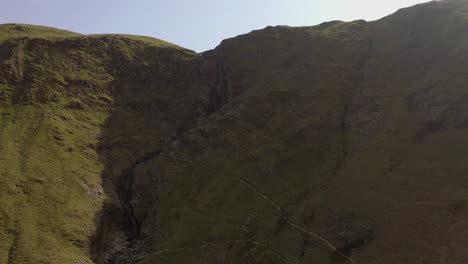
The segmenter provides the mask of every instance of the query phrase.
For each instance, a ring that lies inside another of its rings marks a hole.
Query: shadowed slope
[[[468,151],[465,150],[467,117],[466,89],[467,37],[466,1],[444,1],[430,3],[402,10],[391,16],[375,22],[356,21],[351,23],[335,22],[307,28],[271,27],[225,41],[215,50],[203,54],[206,58],[216,60],[223,74],[223,88],[216,94],[225,105],[183,136],[178,143],[136,171],[135,189],[153,198],[153,202],[134,204],[155,215],[142,223],[142,235],[134,243],[144,257],[138,258],[131,254],[122,264],[130,259],[144,263],[310,263],[347,263],[340,254],[351,256],[358,263],[419,263],[462,262],[467,258],[465,229],[466,179]],[[147,170],[158,181],[149,187],[144,180]],[[306,232],[317,234],[328,242],[321,241]],[[330,249],[327,243],[338,249],[339,253]]]

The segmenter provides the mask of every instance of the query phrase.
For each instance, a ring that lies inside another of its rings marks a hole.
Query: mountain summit
[[[199,54],[158,39],[128,35],[86,35],[44,27],[14,24],[0,25],[0,264],[45,263],[142,263],[352,263],[367,264],[466,263],[468,238],[468,162],[468,0],[432,1],[402,10],[377,21],[329,22],[311,27],[269,27],[223,41],[216,49]]]

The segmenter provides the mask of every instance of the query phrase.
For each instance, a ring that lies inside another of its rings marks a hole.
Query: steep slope
[[[336,22],[312,28],[269,28],[223,42],[218,49],[204,55],[220,62],[225,80],[224,88],[228,103],[183,137],[177,146],[166,151],[167,155],[162,156],[136,171],[135,189],[143,193],[147,184],[138,182],[147,170],[153,171],[159,182],[148,191],[155,202],[142,212],[152,212],[153,217],[144,217],[143,232],[152,235],[146,241],[150,249],[143,253],[142,263],[215,263],[226,259],[233,263],[322,262],[332,253],[327,246],[304,232],[321,231],[328,223],[317,224],[316,215],[326,208],[325,187],[337,176],[347,157],[348,141],[348,117],[352,95],[362,81],[361,69],[367,63],[370,38],[369,25],[362,20],[351,23]],[[333,241],[336,246],[351,250],[370,241],[374,228],[371,219],[366,215],[337,208],[337,219],[328,227],[334,236],[340,236],[340,232],[345,232],[341,241]],[[344,257],[336,254],[338,260]]]
[[[466,227],[467,209],[467,126],[468,0],[447,0],[432,2],[405,9],[378,21],[330,22],[313,27],[270,27],[224,41],[214,50],[198,54],[160,40],[136,36],[112,35],[85,36],[54,29],[21,25],[0,25],[0,238],[0,263],[409,263],[465,263],[468,258]]]
[[[202,79],[204,63],[197,54],[154,39],[123,36],[91,36],[62,38],[62,34],[48,38],[37,38],[35,32],[31,36],[7,39],[1,44],[0,65],[0,164],[0,263],[90,263],[91,243],[101,220],[100,209],[108,204],[110,208],[118,200],[111,190],[103,190],[102,178],[111,170],[117,171],[138,159],[149,148],[168,141],[177,134],[178,129],[199,114],[196,110],[208,104],[204,90],[208,89],[209,79],[202,84],[190,81],[191,77]],[[107,156],[112,156],[115,164],[107,164]],[[107,144],[112,144],[114,152],[107,151]]]
[[[310,28],[269,28],[225,41],[215,50],[204,54],[205,58],[217,60],[224,77],[222,90],[217,93],[221,109],[202,122],[162,155],[135,170],[135,188],[142,197],[153,197],[152,203],[140,197],[133,199],[137,218],[142,220],[141,234],[121,262],[167,263],[464,263],[468,257],[464,246],[466,242],[466,178],[468,153],[465,149],[467,116],[466,85],[468,6],[467,1],[440,1],[404,9],[389,17],[370,23],[359,21],[349,23],[333,22]],[[148,170],[156,183],[149,186],[145,180]]]

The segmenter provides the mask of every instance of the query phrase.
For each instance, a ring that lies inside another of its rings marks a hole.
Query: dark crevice
[[[161,154],[161,150],[157,150],[145,154],[142,158],[134,162],[132,166],[124,170],[120,177],[116,181],[116,190],[118,197],[119,201],[118,201],[123,214],[123,229],[129,241],[136,239],[139,235],[141,230],[141,220],[135,215],[134,208],[132,204],[132,200],[134,195],[134,191],[133,187],[134,181],[134,172],[137,167],[146,163],[156,158]]]
[[[133,206],[131,202],[133,195],[133,188],[134,168],[129,168],[124,171],[117,181],[116,188],[118,199],[119,204],[122,211],[123,217],[122,229],[123,229],[129,241],[134,240],[139,235],[141,227],[141,223],[135,215]]]
[[[209,92],[209,102],[207,112],[209,114],[213,113],[221,109],[224,105],[228,103],[229,99],[229,93],[228,82],[226,76],[226,71],[223,64],[217,61],[217,72],[216,76],[215,85]]]
[[[134,162],[127,168],[123,170],[119,176],[115,177],[112,184],[116,195],[116,200],[113,207],[107,211],[114,216],[107,220],[118,224],[118,229],[125,234],[128,244],[124,248],[113,252],[113,246],[106,251],[111,253],[104,258],[105,263],[113,263],[118,259],[125,259],[128,261],[131,257],[134,244],[138,243],[144,236],[141,231],[144,220],[141,215],[135,212],[138,202],[135,198],[135,193],[139,190],[135,190],[135,173],[138,168],[159,157],[164,152],[166,148],[172,145],[181,139],[183,135],[197,124],[195,121],[201,117],[195,117],[188,119],[177,127],[176,132],[176,136],[170,139],[170,141],[159,149],[145,154],[140,158]],[[208,91],[208,103],[204,108],[206,113],[201,116],[203,117],[220,110],[228,101],[229,95],[228,82],[226,78],[226,72],[223,64],[218,62],[216,65],[216,72],[214,82],[214,86]],[[196,165],[200,164],[191,161],[179,158],[170,153],[169,156],[178,160]],[[105,234],[98,235],[96,244],[99,245]],[[115,221],[116,217],[120,220]]]
[[[140,158],[134,162],[127,168],[122,171],[120,175],[114,178],[113,183],[114,189],[116,196],[115,206],[108,210],[115,216],[112,217],[120,217],[118,221],[112,220],[110,221],[118,223],[119,229],[125,233],[126,238],[129,243],[130,248],[133,241],[137,241],[141,236],[142,222],[145,220],[140,218],[135,211],[135,188],[134,184],[135,178],[135,172],[137,168],[160,156],[165,148],[164,145],[162,148],[145,154]],[[228,83],[224,66],[221,62],[216,62],[216,70],[214,84],[208,92],[208,104],[205,109],[206,116],[219,110],[228,103],[229,95]],[[176,130],[177,137],[172,138],[166,146],[169,146],[180,139],[186,131],[190,130],[196,123],[189,120],[180,125]],[[170,156],[180,161],[191,162],[176,157],[171,152]],[[115,256],[126,253],[119,251],[112,254]],[[113,209],[117,209],[118,213]],[[114,258],[110,257],[108,260]]]
[[[134,184],[135,178],[135,171],[139,166],[143,165],[160,156],[162,152],[161,150],[156,150],[147,153],[137,160],[129,167],[123,170],[119,176],[114,178],[113,183],[115,193],[117,197],[112,203],[108,204],[104,210],[104,217],[102,217],[96,237],[92,241],[92,253],[93,260],[97,263],[105,263],[110,264],[117,263],[121,259],[126,259],[128,263],[134,263],[129,259],[133,254],[133,247],[143,235],[141,233],[141,227],[145,217],[138,217],[135,211],[134,202],[135,188]],[[117,249],[113,243],[114,238],[109,234],[119,230],[125,236],[127,243],[126,245],[121,244]]]

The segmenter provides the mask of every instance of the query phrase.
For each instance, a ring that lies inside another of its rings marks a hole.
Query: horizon
[[[193,3],[188,0],[178,0],[168,3],[161,1],[141,0],[128,3],[123,0],[112,1],[104,0],[97,3],[90,0],[75,2],[52,0],[19,0],[8,4],[0,12],[0,24],[24,24],[50,27],[85,34],[129,34],[157,38],[197,52],[201,52],[215,48],[222,40],[230,38],[270,26],[284,25],[293,27],[302,26],[313,26],[324,22],[337,20],[344,21],[351,21],[361,19],[368,21],[376,20],[391,14],[399,9],[430,1],[424,0],[408,0],[380,1],[356,0],[352,3],[343,0],[315,1],[300,0],[280,1],[259,0],[254,3],[244,0],[233,3],[222,3],[212,0],[203,0],[197,3]],[[221,14],[220,10],[230,10]]]

